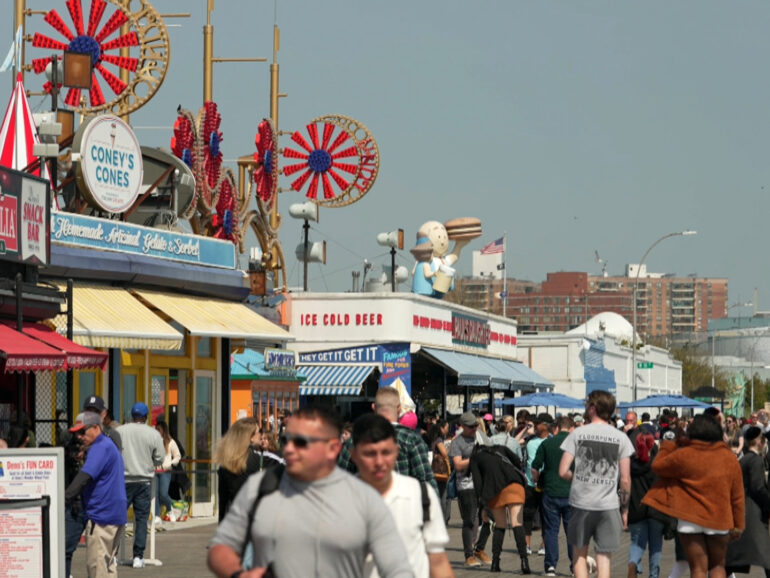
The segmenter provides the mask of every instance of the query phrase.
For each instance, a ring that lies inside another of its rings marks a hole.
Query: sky
[[[578,2],[497,0],[279,1],[269,0],[216,0],[212,17],[215,57],[272,57],[272,27],[276,20],[281,29],[280,70],[280,131],[301,130],[313,117],[342,113],[366,125],[377,140],[381,159],[379,176],[368,194],[350,207],[321,210],[320,222],[312,224],[311,241],[327,240],[327,265],[310,265],[309,284],[313,291],[345,291],[351,288],[351,272],[371,260],[379,273],[391,256],[375,242],[376,233],[404,228],[406,243],[396,262],[411,268],[416,229],[425,221],[470,216],[481,219],[484,235],[467,246],[457,266],[461,274],[471,274],[471,251],[507,234],[507,276],[540,282],[551,271],[602,271],[593,258],[597,250],[612,275],[624,274],[625,264],[638,262],[651,244],[666,233],[694,229],[697,236],[667,238],[645,260],[649,271],[729,278],[729,304],[750,301],[757,287],[760,309],[770,309],[770,277],[764,232],[770,210],[770,76],[766,62],[770,49],[770,6],[767,2],[585,0]],[[159,13],[191,12],[190,18],[168,18],[171,54],[167,77],[153,99],[130,118],[142,144],[168,147],[178,104],[195,112],[202,106],[202,28],[206,20],[206,0],[154,0]],[[255,152],[254,138],[259,120],[269,115],[269,66],[264,63],[215,63],[213,97],[222,116],[223,154],[229,160]],[[290,286],[302,286],[302,269],[292,254],[302,235],[301,222],[288,217],[288,205],[305,199],[291,190],[278,196],[283,218],[280,238],[286,252]],[[69,22],[64,0],[27,1],[28,9],[56,9]],[[59,36],[38,16],[29,17],[26,31]],[[4,53],[13,38],[12,17],[0,29],[0,52]],[[41,78],[28,73],[26,88],[39,91]],[[31,96],[31,107],[43,110],[50,100]],[[50,54],[27,45],[27,59]],[[279,186],[289,189],[289,177],[280,177]],[[11,72],[5,72],[8,94],[12,84]],[[280,146],[291,146],[289,136],[281,136]],[[736,308],[730,313],[749,314],[749,309]],[[87,15],[90,1],[82,0]]]

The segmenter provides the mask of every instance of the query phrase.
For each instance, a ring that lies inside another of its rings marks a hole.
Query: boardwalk
[[[140,571],[130,567],[120,566],[119,575],[147,578],[194,578],[210,576],[205,565],[207,544],[216,526],[214,519],[195,519],[184,523],[170,524],[171,528],[156,535],[156,557],[163,562],[163,566],[156,567],[148,566]],[[460,517],[455,503],[449,527],[451,542],[448,553],[458,578],[478,578],[489,574],[488,567],[469,569],[464,568],[459,523]],[[519,556],[512,553],[514,546],[513,536],[507,535],[502,563],[503,575],[519,575]],[[627,557],[629,537],[627,532],[623,534],[621,551],[613,557],[612,577],[627,577]],[[673,542],[664,542],[661,578],[667,578],[673,560]],[[73,563],[73,578],[85,577],[85,551],[82,546],[76,553]],[[534,576],[544,575],[543,556],[532,555],[529,560]],[[569,576],[563,533],[561,539],[561,559],[557,570],[560,576]],[[754,569],[748,576],[752,578],[763,578],[765,573],[758,569]],[[126,541],[128,556],[130,556],[131,538]],[[539,533],[533,541],[539,546]],[[149,535],[147,555],[149,556]]]

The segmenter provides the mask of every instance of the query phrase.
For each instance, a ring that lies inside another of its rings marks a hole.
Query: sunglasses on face
[[[305,449],[309,444],[319,442],[326,442],[333,438],[324,438],[313,436],[307,436],[299,434],[284,433],[279,436],[279,441],[282,446],[286,446],[291,441],[297,449]]]

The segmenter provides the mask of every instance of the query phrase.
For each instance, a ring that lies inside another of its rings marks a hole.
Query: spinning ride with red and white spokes
[[[286,147],[283,151],[284,157],[301,161],[283,166],[282,173],[287,176],[300,173],[291,183],[291,189],[304,193],[311,200],[322,206],[331,207],[342,207],[360,200],[370,189],[376,179],[379,169],[379,151],[375,139],[364,125],[351,118],[340,115],[327,115],[315,119],[306,126],[307,139],[300,130],[292,134],[291,138],[302,150]]]
[[[93,65],[92,84],[87,100],[80,89],[69,88],[65,96],[65,104],[88,113],[104,111],[126,114],[133,112],[150,100],[164,80],[168,66],[170,49],[167,30],[160,16],[147,0],[91,0],[86,28],[83,18],[82,0],[65,0],[72,25],[72,29],[54,8],[45,14],[44,20],[67,41],[60,41],[38,31],[34,34],[32,43],[34,47],[56,52],[70,51],[89,54]],[[37,74],[44,73],[52,56],[32,59],[32,70]],[[119,78],[121,70],[129,72],[128,83]],[[99,77],[105,82],[112,94],[106,96]],[[108,4],[114,7],[103,23]],[[120,49],[129,49],[129,56],[119,55]],[[52,87],[50,82],[45,82],[44,89],[49,93]],[[120,31],[125,24],[130,30],[124,33]]]

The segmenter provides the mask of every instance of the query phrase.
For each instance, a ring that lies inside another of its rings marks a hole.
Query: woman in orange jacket
[[[697,415],[687,429],[687,437],[681,437],[677,442],[665,441],[651,468],[660,478],[643,499],[643,503],[678,519],[677,530],[685,551],[693,578],[725,578],[725,559],[728,542],[740,536],[745,526],[743,483],[741,469],[734,455],[724,442],[721,426],[711,416]]]

